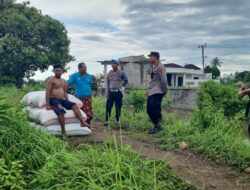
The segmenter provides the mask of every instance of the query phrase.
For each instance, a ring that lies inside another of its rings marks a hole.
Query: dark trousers
[[[149,117],[154,125],[158,125],[161,121],[162,120],[161,109],[161,105],[163,97],[163,94],[155,94],[150,96],[149,96],[147,100],[147,112]]]
[[[123,96],[122,92],[118,91],[119,92],[109,92],[109,93],[106,104],[106,121],[108,121],[111,115],[112,108],[114,103],[115,103],[115,107],[116,113],[115,117],[118,122],[121,114],[122,100]]]

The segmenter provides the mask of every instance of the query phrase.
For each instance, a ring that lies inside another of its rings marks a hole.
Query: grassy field
[[[190,118],[181,118],[174,113],[170,113],[165,109],[163,109],[163,124],[162,122],[163,131],[155,136],[157,140],[156,142],[160,148],[169,150],[176,148],[180,142],[186,142],[191,150],[202,155],[203,157],[208,158],[220,164],[224,164],[238,167],[243,169],[250,166],[250,143],[241,125],[247,100],[241,101],[237,100],[237,89],[233,87],[211,82],[203,84],[199,91],[199,96],[200,98],[198,107],[193,112]],[[127,127],[128,130],[135,134],[140,134],[140,138],[144,138],[147,131],[152,126],[149,121],[148,117],[143,108],[145,105],[140,104],[141,110],[135,110],[130,100],[134,97],[144,99],[142,92],[135,92],[135,94],[131,93],[129,97],[125,97],[124,105],[122,111],[122,126]],[[95,115],[97,120],[103,120],[105,112],[105,100],[102,98],[95,98],[94,101]],[[164,99],[164,106],[170,102],[169,97]]]
[[[0,93],[5,99],[0,100],[0,189],[97,189],[169,189],[173,190],[182,189],[196,189],[181,179],[169,169],[168,165],[164,162],[152,160],[143,157],[126,146],[119,147],[114,140],[104,145],[91,145],[83,144],[73,150],[65,141],[50,135],[41,132],[30,126],[26,114],[21,111],[23,106],[18,103],[22,96],[29,91],[34,90],[34,88],[26,88],[21,91],[17,91],[13,88],[0,88]],[[36,91],[40,88],[36,86]]]
[[[42,89],[37,85],[36,87],[27,87],[19,91],[11,87],[0,88],[1,97],[5,97],[0,102],[0,169],[1,173],[0,180],[0,189],[124,189],[195,189],[171,171],[166,163],[145,158],[127,147],[119,147],[113,139],[108,144],[98,145],[83,144],[73,149],[64,141],[47,134],[39,132],[30,126],[26,114],[21,111],[20,100],[26,92]],[[247,101],[239,102],[236,97],[237,89],[231,87],[213,83],[206,83],[199,89],[199,104],[190,116],[184,119],[174,113],[170,113],[163,108],[163,131],[153,137],[160,148],[169,150],[177,148],[180,142],[185,142],[191,150],[217,163],[237,167],[243,169],[250,166],[250,144],[241,127],[241,120],[244,115],[243,111]],[[126,127],[128,131],[138,137],[147,139],[146,131],[152,127],[145,112],[145,98],[142,91],[135,91],[124,97],[124,104],[122,112],[122,126]],[[94,111],[96,120],[103,121],[105,113],[105,99],[101,97],[95,97],[93,103]],[[164,99],[164,107],[172,100],[168,97]]]

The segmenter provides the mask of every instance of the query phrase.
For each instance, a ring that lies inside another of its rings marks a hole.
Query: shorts
[[[65,108],[67,110],[72,110],[72,109],[75,104],[75,103],[72,102],[67,100],[54,98],[50,98],[49,101],[51,107],[57,115],[58,117],[60,114],[64,114],[67,112],[63,109]]]

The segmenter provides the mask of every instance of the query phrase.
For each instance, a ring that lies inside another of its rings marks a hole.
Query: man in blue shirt
[[[67,81],[70,86],[74,85],[75,89],[75,95],[82,101],[83,105],[82,110],[84,111],[88,118],[87,121],[88,124],[90,124],[93,117],[92,106],[92,96],[91,98],[92,92],[92,77],[91,75],[87,73],[87,68],[85,63],[80,63],[79,62],[78,67],[79,72],[77,72],[70,76],[69,80]]]

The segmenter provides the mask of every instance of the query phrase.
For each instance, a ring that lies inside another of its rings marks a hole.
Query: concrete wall
[[[124,67],[124,71],[126,74],[128,78],[129,82],[129,84],[134,84],[136,86],[140,86],[140,65],[138,64],[131,63],[127,63]]]
[[[147,65],[143,65],[143,68],[141,68],[141,65],[136,63],[128,63],[123,66],[123,71],[127,74],[129,82],[129,84],[132,84],[138,87],[146,87],[148,83],[150,77],[147,72],[148,71],[148,67]],[[143,76],[140,75],[143,74]],[[142,78],[142,82],[141,80]]]
[[[197,106],[198,102],[198,89],[182,88],[169,88],[168,91],[168,95],[173,99],[173,103],[169,106],[169,108],[176,109],[184,110],[186,111],[190,111],[194,109]]]

